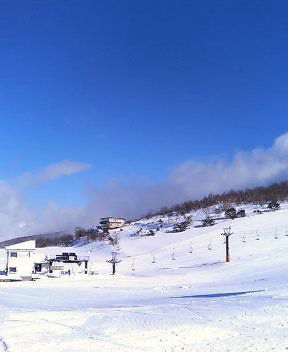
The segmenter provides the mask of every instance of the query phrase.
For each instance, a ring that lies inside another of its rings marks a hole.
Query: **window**
[[[15,267],[9,267],[9,273],[16,273],[17,272],[17,268]]]
[[[17,252],[10,252],[10,257],[17,257]]]

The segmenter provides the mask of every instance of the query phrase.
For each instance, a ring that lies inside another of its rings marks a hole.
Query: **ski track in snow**
[[[8,347],[6,343],[3,338],[0,338],[0,343],[1,351],[6,352],[10,351],[8,349]]]

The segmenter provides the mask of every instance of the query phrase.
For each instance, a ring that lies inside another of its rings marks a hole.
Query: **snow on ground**
[[[54,349],[58,352],[75,351],[87,352],[130,351],[200,351],[288,351],[288,235],[288,212],[287,205],[282,205],[282,210],[252,216],[253,206],[247,208],[248,217],[234,220],[224,220],[220,217],[215,226],[207,228],[191,228],[182,233],[165,233],[176,218],[164,219],[164,226],[153,236],[134,237],[134,232],[141,227],[147,230],[156,228],[159,224],[159,218],[134,223],[117,232],[119,240],[119,257],[123,261],[117,265],[117,276],[111,276],[111,265],[105,262],[111,255],[111,248],[108,244],[91,243],[82,247],[64,249],[85,256],[90,255],[94,275],[41,280],[33,282],[0,283],[0,350],[12,352],[46,352]],[[232,229],[231,244],[231,263],[225,263],[225,246],[221,235],[223,228],[230,225]],[[46,248],[47,254],[61,253],[62,248]],[[6,255],[2,250],[3,263]],[[193,215],[196,220],[199,212]]]

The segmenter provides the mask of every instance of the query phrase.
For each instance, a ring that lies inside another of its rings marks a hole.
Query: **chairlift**
[[[173,247],[172,258],[172,260],[176,260],[175,255],[175,251]]]
[[[132,261],[131,270],[134,271],[135,271],[135,260],[133,257]]]
[[[212,250],[212,242],[211,239],[208,245],[208,250]]]

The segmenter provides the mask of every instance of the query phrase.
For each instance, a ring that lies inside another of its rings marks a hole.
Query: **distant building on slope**
[[[108,232],[110,230],[120,228],[124,226],[126,222],[124,218],[114,217],[104,217],[106,218],[101,218],[100,222],[101,228],[102,228],[104,232]]]

